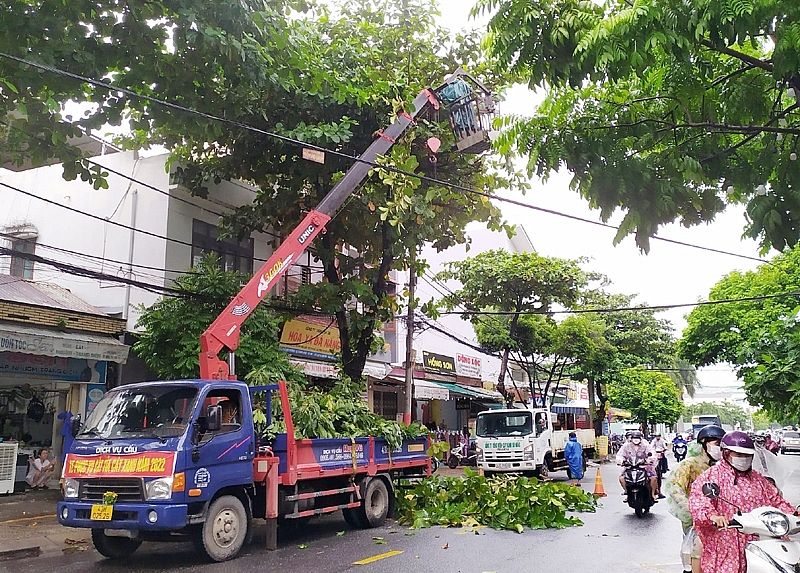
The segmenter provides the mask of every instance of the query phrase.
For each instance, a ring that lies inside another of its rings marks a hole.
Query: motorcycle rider
[[[677,462],[681,462],[685,457],[688,449],[688,445],[686,441],[681,434],[677,434],[672,443],[672,448]]]
[[[658,458],[658,465],[660,473],[663,475],[669,471],[666,457],[667,443],[664,439],[659,431],[654,432],[654,438],[651,443],[652,446]]]
[[[654,460],[654,453],[650,444],[642,439],[642,432],[637,430],[631,433],[631,440],[623,445],[617,454],[616,459],[616,463],[622,466],[628,463],[632,463],[636,460],[647,460],[645,467],[646,474],[649,479],[651,493],[655,502],[658,502],[658,486],[656,474],[653,466]],[[623,471],[618,479],[623,490],[623,495],[627,495],[627,488]]]
[[[702,545],[701,573],[746,573],[745,545],[757,537],[753,535],[744,535],[727,527],[737,511],[736,506],[743,512],[749,512],[758,507],[770,506],[789,514],[795,514],[795,508],[781,496],[776,487],[763,476],[752,468],[755,451],[753,440],[744,432],[735,431],[726,433],[721,442],[723,460],[702,473],[693,483],[689,499],[689,508]],[[709,499],[702,493],[702,485],[708,481],[719,485],[719,499]]]
[[[697,477],[718,461],[721,457],[720,439],[725,435],[725,430],[718,426],[708,424],[698,432],[696,441],[689,447],[686,459],[678,464],[665,482],[664,487],[667,497],[668,511],[681,521],[685,539],[685,545],[682,555],[685,572],[691,569],[692,573],[700,573],[700,560],[702,553],[702,547],[696,532],[692,530],[693,522],[689,507],[689,498],[691,487]]]

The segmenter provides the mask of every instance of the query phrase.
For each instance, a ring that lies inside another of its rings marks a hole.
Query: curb
[[[40,556],[42,553],[40,546],[36,545],[36,546],[22,548],[18,549],[6,550],[0,551],[0,562],[31,558]]]

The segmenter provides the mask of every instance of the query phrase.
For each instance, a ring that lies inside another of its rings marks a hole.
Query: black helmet
[[[631,437],[632,439],[637,438],[642,438],[643,436],[642,432],[638,430],[635,430],[631,432]]]
[[[715,440],[721,440],[725,434],[725,430],[718,426],[714,425],[707,425],[700,430],[697,434],[697,438],[696,439],[698,443],[703,444],[708,441]]]

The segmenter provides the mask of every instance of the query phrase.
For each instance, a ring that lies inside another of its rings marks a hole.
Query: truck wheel
[[[237,555],[245,541],[249,527],[248,519],[246,511],[240,500],[234,496],[226,495],[218,498],[211,505],[201,531],[202,548],[209,559],[219,562],[233,558]]]
[[[358,529],[362,528],[361,524],[359,520],[357,511],[361,508],[346,508],[342,509],[342,513],[347,525],[354,529]]]
[[[537,467],[537,475],[539,479],[546,479],[549,475],[549,470],[547,464],[547,460],[545,460],[545,461],[542,465],[538,466]]]
[[[382,525],[388,515],[390,507],[390,494],[386,485],[382,479],[378,478],[373,478],[367,483],[362,504],[359,517],[362,524],[365,528],[373,528]]]
[[[104,529],[92,529],[91,535],[93,543],[96,549],[100,554],[109,559],[121,559],[129,556],[135,552],[142,543],[141,539],[133,539],[122,537],[114,537],[108,536],[104,533]]]

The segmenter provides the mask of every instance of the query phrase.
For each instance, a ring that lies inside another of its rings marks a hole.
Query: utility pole
[[[411,423],[412,419],[413,377],[414,363],[415,361],[413,348],[415,287],[416,279],[414,266],[416,257],[413,253],[410,266],[408,291],[409,295],[406,325],[406,356],[405,363],[406,367],[405,378],[405,405],[403,413],[403,422],[407,425]]]

